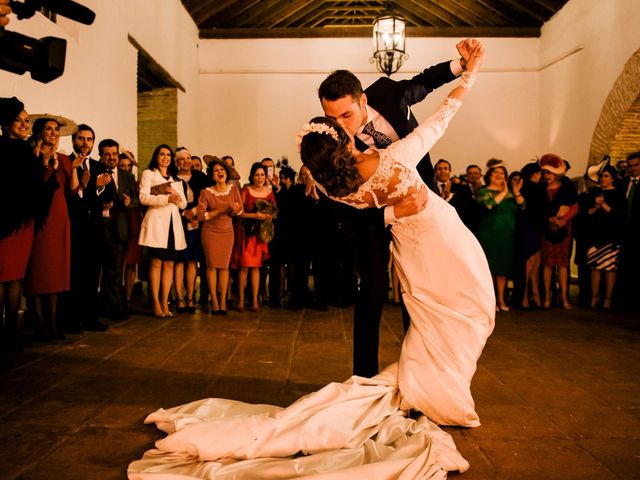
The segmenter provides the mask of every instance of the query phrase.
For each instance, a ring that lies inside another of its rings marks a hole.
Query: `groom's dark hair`
[[[347,70],[336,70],[329,75],[321,84],[318,90],[319,99],[322,101],[322,99],[333,101],[348,95],[350,95],[355,99],[359,98],[363,91],[362,85],[358,78],[351,72]]]

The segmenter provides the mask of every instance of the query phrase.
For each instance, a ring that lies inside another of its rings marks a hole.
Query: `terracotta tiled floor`
[[[160,407],[168,407],[210,396],[284,405],[328,382],[345,380],[351,373],[351,309],[331,308],[328,312],[274,310],[264,309],[260,314],[231,312],[227,317],[213,317],[201,312],[163,320],[137,314],[125,322],[111,322],[108,332],[68,336],[68,340],[54,344],[37,344],[20,355],[0,354],[0,479],[125,479],[127,463],[140,457],[162,433],[143,423],[144,416]],[[472,387],[483,425],[476,429],[447,428],[472,467],[460,479],[640,479],[640,320],[630,315],[602,313],[577,309],[568,313],[561,310],[530,312],[515,311],[498,314],[496,329],[483,354]],[[386,306],[381,333],[381,364],[393,363],[400,349],[402,329],[398,307]]]

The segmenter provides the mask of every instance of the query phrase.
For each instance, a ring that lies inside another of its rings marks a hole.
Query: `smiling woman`
[[[38,325],[38,337],[45,341],[64,338],[61,327],[56,319],[57,301],[58,293],[70,290],[70,222],[67,209],[66,195],[75,193],[79,186],[76,167],[84,157],[77,156],[73,164],[67,156],[57,152],[62,126],[64,134],[70,135],[76,125],[60,116],[41,116],[33,123],[33,132],[29,142],[34,149],[34,153],[40,162],[45,182],[52,181],[56,186],[49,214],[42,228],[35,236],[30,262],[30,266],[25,283],[25,293],[34,310]]]
[[[147,246],[150,258],[149,282],[152,301],[153,314],[160,318],[173,316],[168,304],[169,295],[171,288],[175,261],[179,252],[187,248],[179,210],[186,208],[187,204],[182,183],[177,177],[177,169],[173,161],[174,153],[167,144],[157,146],[148,167],[142,174],[140,182],[140,203],[148,207],[142,223],[139,240],[140,245]]]

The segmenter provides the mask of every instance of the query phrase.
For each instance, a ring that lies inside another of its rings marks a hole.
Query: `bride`
[[[192,478],[239,480],[306,478],[323,479],[350,479],[368,476],[377,479],[445,479],[448,471],[466,471],[469,467],[449,435],[436,425],[479,426],[479,421],[469,387],[481,352],[494,326],[495,302],[490,272],[480,245],[447,202],[429,190],[427,207],[418,214],[400,219],[392,228],[395,260],[405,303],[412,321],[403,343],[399,360],[371,379],[354,376],[343,383],[332,383],[284,408],[267,405],[253,405],[225,399],[207,399],[150,414],[146,420],[169,434],[138,460],[129,465],[129,479]],[[316,117],[298,135],[302,162],[310,169],[319,186],[328,196],[359,209],[392,204],[424,186],[414,166],[442,135],[472,85],[484,57],[484,47],[477,42],[460,83],[431,116],[405,138],[380,151],[357,152],[349,133],[329,117]]]

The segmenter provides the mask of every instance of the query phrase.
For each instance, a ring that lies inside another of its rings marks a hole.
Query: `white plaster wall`
[[[59,17],[56,25],[39,14],[28,20],[18,21],[13,16],[8,29],[38,38],[51,35],[68,40],[64,75],[46,85],[32,80],[28,73],[20,76],[0,70],[0,96],[17,96],[24,101],[29,113],[47,112],[64,115],[79,123],[88,123],[95,129],[97,140],[108,137],[116,138],[123,147],[137,151],[137,94],[136,90],[137,62],[136,50],[127,39],[129,34],[186,89],[186,93],[178,92],[178,137],[181,143],[195,143],[197,135],[198,73],[198,30],[179,0],[80,0],[80,3],[92,9],[96,14],[96,20],[90,27]],[[62,149],[70,152],[70,142],[68,138],[61,142]]]
[[[637,30],[640,20],[640,2],[636,0],[572,0],[543,27],[540,43],[540,63],[544,65],[567,52],[583,47],[580,51],[540,72],[540,133],[540,143],[543,150],[558,153],[570,161],[574,167],[573,176],[579,176],[585,171],[592,137],[606,98],[630,57],[640,48],[640,37]]]
[[[267,156],[278,158],[285,154],[296,169],[300,164],[294,138],[304,122],[322,113],[317,96],[317,87],[331,70],[346,68],[357,74],[365,87],[380,76],[368,61],[371,54],[371,42],[367,39],[267,39],[261,40],[201,40],[200,47],[201,140],[200,147],[202,153],[233,155],[243,177],[247,175],[251,163]],[[448,158],[458,171],[470,163],[484,164],[492,156],[503,158],[515,167],[539,153],[537,55],[538,39],[484,39],[489,54],[484,70],[465,104],[451,124],[445,136],[432,150],[433,158]],[[456,57],[455,38],[408,38],[406,48],[411,57],[393,79],[409,78],[428,66]],[[450,90],[444,85],[413,110],[420,119],[430,114]]]

